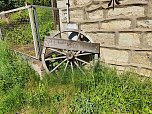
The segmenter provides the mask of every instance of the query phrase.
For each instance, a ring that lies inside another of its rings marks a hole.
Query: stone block
[[[65,30],[66,28],[67,30],[67,23],[61,23],[60,28],[61,26],[61,31]]]
[[[128,3],[126,4],[131,3],[129,4],[133,3],[131,4],[136,3],[147,3],[147,0],[123,0],[119,2],[123,3],[121,4],[125,4]]]
[[[88,3],[92,0],[75,0],[75,4],[78,5],[83,5]]]
[[[117,71],[118,74],[122,74],[124,72],[125,68],[124,66],[120,66],[112,65],[109,64],[108,66],[113,69]]]
[[[119,46],[126,47],[138,47],[140,44],[140,34],[134,33],[120,33],[119,38]]]
[[[102,45],[115,45],[115,34],[113,33],[88,33],[88,34],[95,43],[100,43]]]
[[[152,70],[142,69],[140,69],[139,74],[144,76],[151,77],[152,79]]]
[[[150,67],[152,67],[152,52],[132,52],[132,57],[131,55],[130,63],[136,64],[142,66],[142,65]]]
[[[140,28],[148,28],[149,29],[150,28],[151,30],[152,26],[152,20],[138,20],[137,23],[137,27]]]
[[[148,9],[148,16],[151,17],[152,17],[152,0],[149,0]]]
[[[71,10],[70,13],[70,17],[71,21],[79,21],[79,23],[82,19],[83,21],[84,15],[84,14],[83,10],[79,9],[75,10]]]
[[[70,6],[75,6],[76,4],[75,5],[75,0],[69,0],[70,4]]]
[[[101,9],[97,9],[99,10],[93,10],[95,11],[88,12],[88,16],[89,20],[92,20],[99,19],[103,18],[103,10]]]
[[[129,54],[127,51],[117,50],[112,49],[114,50],[111,49],[101,48],[101,58],[103,58],[105,62],[106,63],[119,64],[124,63],[128,63],[129,58]]]
[[[99,7],[100,4],[96,3],[98,4],[92,4],[86,7],[86,10],[90,11],[89,10],[97,9],[95,8]]]
[[[57,8],[66,8],[66,1],[64,0],[60,1],[57,1]]]
[[[94,23],[84,23],[80,25],[81,30],[86,31],[90,30],[88,31],[94,31],[99,30],[99,26],[98,22]]]
[[[150,33],[145,33],[143,37],[143,38],[146,42],[147,45],[148,43],[148,46],[152,46],[152,32]]]
[[[105,29],[112,30],[110,29],[115,30],[128,29],[129,29],[131,25],[131,21],[127,20],[112,20],[114,21],[105,22],[101,23],[101,28],[103,29]]]
[[[131,17],[134,16],[139,17],[143,17],[145,15],[144,12],[145,11],[144,7],[138,6],[131,6],[125,7],[125,6],[122,8],[116,8],[113,10],[114,9],[110,9],[108,12],[108,17],[113,17],[120,16],[124,15],[122,16],[127,16]]]
[[[120,71],[124,71],[125,69],[125,67],[121,66],[116,66],[115,68]]]
[[[125,68],[125,72],[139,73],[138,72],[138,68],[136,67],[132,67],[130,66]]]
[[[60,12],[60,20],[62,21],[66,21],[67,19],[67,11],[63,10],[61,11]]]

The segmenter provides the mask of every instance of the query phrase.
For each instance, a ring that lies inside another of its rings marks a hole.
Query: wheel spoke
[[[53,60],[62,59],[66,58],[66,56],[60,56],[62,57],[50,58],[50,57],[46,59],[45,60],[45,61],[49,61]]]
[[[49,72],[52,73],[53,72],[66,61],[68,60],[66,59],[59,64],[52,70]]]
[[[78,51],[74,54],[76,55],[80,54],[81,51]]]
[[[65,66],[64,71],[65,73],[67,68],[67,67],[69,63],[69,62],[68,60]]]
[[[78,37],[77,41],[78,40],[81,34],[79,31]]]
[[[93,53],[81,53],[83,54],[79,54],[75,55],[76,57],[80,56],[91,55]]]
[[[83,63],[88,64],[92,66],[94,66],[88,62],[87,62],[76,57],[75,59]]]
[[[72,62],[70,62],[71,66],[72,74],[74,70],[73,71],[73,66]]]
[[[50,49],[61,54],[66,55],[66,53],[60,51],[55,49]]]
[[[75,64],[81,72],[85,75],[84,71],[83,71],[76,61],[74,61]]]

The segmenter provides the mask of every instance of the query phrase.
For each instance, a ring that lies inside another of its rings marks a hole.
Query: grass
[[[117,74],[116,70],[112,68],[107,67],[104,65],[98,65],[94,71],[85,71],[86,75],[84,75],[76,69],[72,75],[70,70],[64,74],[57,72],[49,76],[46,75],[42,81],[29,66],[27,62],[14,53],[8,50],[5,43],[0,43],[0,100],[0,114],[37,114],[41,113],[42,114],[134,114],[152,114],[152,86],[150,78],[142,77],[136,74],[128,72],[121,74]]]
[[[22,10],[17,12],[11,13],[8,15],[9,19],[9,21],[7,24],[6,21],[4,19],[0,19],[0,25],[2,30],[3,38],[6,41],[13,44],[14,45],[20,45],[33,44],[32,30],[31,29],[30,20],[28,12],[28,10]],[[41,41],[43,41],[46,35],[49,35],[49,33],[53,28],[54,25],[52,19],[52,14],[50,9],[36,8],[37,16],[38,20],[39,30]]]
[[[8,50],[4,42],[2,43],[0,43],[0,79],[0,99],[1,97],[0,106],[0,114],[2,113],[6,113],[13,110],[16,111],[16,110],[21,108],[22,106],[23,101],[24,101],[22,88],[24,88],[26,83],[28,82],[28,80],[29,76],[33,76],[34,74],[35,73],[31,70],[26,61],[24,61],[20,58],[14,53]]]
[[[132,73],[125,73],[121,75],[118,75],[114,69],[108,68],[104,66],[98,66],[96,70],[92,75],[93,79],[91,80],[95,79],[94,81],[90,81],[83,89],[79,89],[79,90],[74,96],[72,100],[72,102],[69,109],[71,113],[78,114],[127,114],[151,114],[152,112],[152,87],[151,82],[150,80],[146,78],[142,78],[140,79],[136,74]],[[143,79],[145,80],[140,80]]]

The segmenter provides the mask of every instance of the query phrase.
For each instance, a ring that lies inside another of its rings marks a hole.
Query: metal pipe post
[[[1,27],[0,30],[0,41],[4,40],[3,39],[2,32],[1,31]]]
[[[67,0],[66,4],[67,8],[67,23],[70,23],[70,14],[69,9],[70,5],[69,0]]]
[[[37,59],[39,59],[40,60],[39,56],[40,58],[39,54],[40,52],[39,51],[39,47],[37,39],[37,35],[36,28],[34,15],[33,8],[32,6],[29,8],[28,9],[30,20],[31,27],[34,44],[35,52],[36,55],[35,55]]]

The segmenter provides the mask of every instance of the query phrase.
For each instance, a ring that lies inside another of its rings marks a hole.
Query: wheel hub
[[[72,51],[68,51],[66,54],[66,57],[68,60],[72,60],[74,57],[74,53]]]

